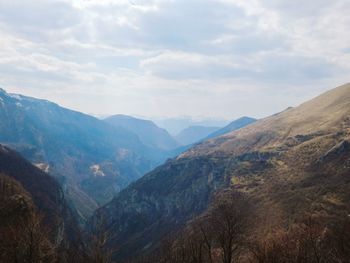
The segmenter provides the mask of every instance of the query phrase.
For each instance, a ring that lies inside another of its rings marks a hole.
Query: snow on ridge
[[[23,100],[24,99],[23,96],[22,96],[18,94],[16,94],[8,93],[8,96],[17,100]]]

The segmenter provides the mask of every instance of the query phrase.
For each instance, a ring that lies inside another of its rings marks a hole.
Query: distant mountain
[[[171,150],[177,148],[179,145],[171,135],[164,129],[157,127],[152,121],[135,118],[130,116],[122,115],[114,115],[103,120],[117,128],[121,127],[137,135],[142,143],[150,147],[157,148],[164,150]]]
[[[225,134],[230,132],[244,127],[257,121],[256,119],[248,117],[242,117],[232,122],[226,126],[222,128],[215,131],[207,136],[206,139],[214,138]]]
[[[215,127],[197,126],[191,126],[183,130],[175,137],[178,142],[182,145],[189,145],[200,141],[205,138],[210,134],[211,134],[220,129],[219,127]]]
[[[260,120],[246,127],[198,144],[176,158],[168,161],[132,184],[121,192],[107,205],[97,210],[88,227],[94,228],[97,220],[105,222],[102,229],[110,234],[109,244],[116,249],[113,255],[115,259],[129,259],[135,256],[144,254],[157,248],[161,240],[171,232],[183,228],[190,220],[206,211],[214,196],[227,190],[239,193],[252,201],[253,224],[242,234],[249,238],[270,236],[276,229],[289,228],[304,218],[316,218],[329,225],[335,220],[347,220],[350,210],[349,206],[350,200],[350,84],[337,88],[299,106]],[[326,236],[328,231],[326,227],[323,232]]]
[[[228,124],[228,120],[214,119],[207,119],[197,120],[190,117],[184,117],[182,118],[175,118],[159,119],[155,119],[153,120],[158,126],[167,130],[172,136],[176,136],[177,135],[183,130],[191,126],[195,126],[216,127],[222,127]]]
[[[248,117],[242,117],[232,122],[226,126],[222,128],[217,127],[197,126],[191,126],[187,128],[182,131],[175,137],[177,141],[183,145],[183,146],[187,145],[191,145],[200,141],[212,138],[217,137],[230,132],[244,127],[256,121],[256,119]]]
[[[56,104],[43,100],[7,93],[0,89],[0,142],[16,150],[33,163],[54,175],[59,179],[72,204],[76,207],[83,218],[87,218],[98,206],[110,200],[116,193],[163,161],[166,157],[163,151],[146,146],[140,140],[137,135],[121,127],[114,127],[103,121],[85,114],[63,108]]]

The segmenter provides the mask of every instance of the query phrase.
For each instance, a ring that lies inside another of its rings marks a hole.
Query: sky
[[[69,108],[98,115],[124,114],[149,117],[170,117],[185,116],[232,119],[242,116],[263,117],[296,105],[325,91],[350,81],[350,1],[342,0],[170,0],[0,0],[0,86],[10,92],[47,99]]]

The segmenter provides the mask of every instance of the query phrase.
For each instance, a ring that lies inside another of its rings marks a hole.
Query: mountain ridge
[[[138,136],[120,127],[116,128],[94,117],[75,111],[70,110],[48,101],[15,94],[9,94],[3,89],[0,93],[0,142],[16,150],[33,163],[45,168],[61,182],[71,202],[79,211],[83,218],[87,218],[98,205],[106,202],[112,198],[115,193],[166,159],[162,150],[147,147],[139,140]],[[105,176],[100,176],[102,173],[98,173],[94,168],[98,166]]]
[[[211,151],[220,151],[219,147],[221,147],[228,151],[237,145],[224,144],[229,140],[234,138],[237,140],[246,140],[252,134],[257,133],[262,134],[271,130],[274,130],[275,134],[269,133],[270,140],[276,143],[281,142],[287,138],[301,134],[318,132],[323,130],[327,131],[328,130],[337,129],[343,120],[346,122],[346,117],[350,103],[350,84],[346,84],[315,97],[307,102],[302,103],[299,107],[289,108],[282,112],[260,120],[253,124],[243,129],[232,132],[221,137],[206,141],[191,152],[197,151],[197,153],[203,149],[202,153],[208,150],[206,147],[215,146],[209,150]],[[190,152],[186,152],[181,156],[190,156]],[[330,110],[335,114],[326,114]]]
[[[325,219],[350,213],[349,202],[350,182],[347,176],[350,170],[350,124],[350,85],[347,84],[319,96],[294,108],[258,121],[246,127],[222,136],[202,142],[174,159],[170,160],[127,187],[108,204],[96,211],[89,225],[93,227],[97,218],[102,217],[106,222],[104,229],[114,235],[108,242],[119,248],[113,252],[116,259],[130,259],[130,254],[139,255],[154,250],[169,231],[180,229],[190,220],[205,211],[215,193],[229,189],[243,193],[251,198],[256,204],[257,225],[251,230],[259,236],[268,235],[275,227],[288,225],[307,213],[322,215]]]
[[[213,138],[218,137],[225,134],[230,132],[244,127],[257,121],[257,119],[245,116],[242,117],[233,121],[224,127],[208,135],[205,139],[209,139]]]

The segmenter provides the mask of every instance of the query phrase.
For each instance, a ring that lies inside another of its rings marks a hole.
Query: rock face
[[[289,224],[305,213],[335,216],[345,212],[350,213],[349,205],[350,201],[350,153],[348,149],[348,143],[350,136],[350,85],[344,85],[318,97],[297,107],[258,121],[251,125],[220,137],[208,140],[195,146],[176,158],[159,167],[125,189],[108,204],[97,211],[88,226],[93,228],[102,217],[105,221],[104,229],[110,233],[109,245],[114,248],[114,258],[125,259],[149,252],[157,246],[166,233],[179,228],[195,216],[205,211],[214,194],[228,188],[244,193],[256,202],[256,223],[253,230],[264,235],[276,227]]]
[[[350,142],[346,140],[342,141],[330,149],[326,154],[321,157],[320,161],[329,161],[343,155],[345,156],[350,154]]]
[[[105,203],[113,198],[114,194],[165,160],[166,156],[162,150],[151,148],[143,144],[136,135],[122,128],[113,127],[103,121],[87,115],[66,109],[47,101],[7,93],[0,89],[0,142],[18,151],[27,159],[48,171],[59,179],[72,205],[76,207],[81,217],[86,219],[97,206]],[[99,176],[90,168],[97,165],[104,176]]]

